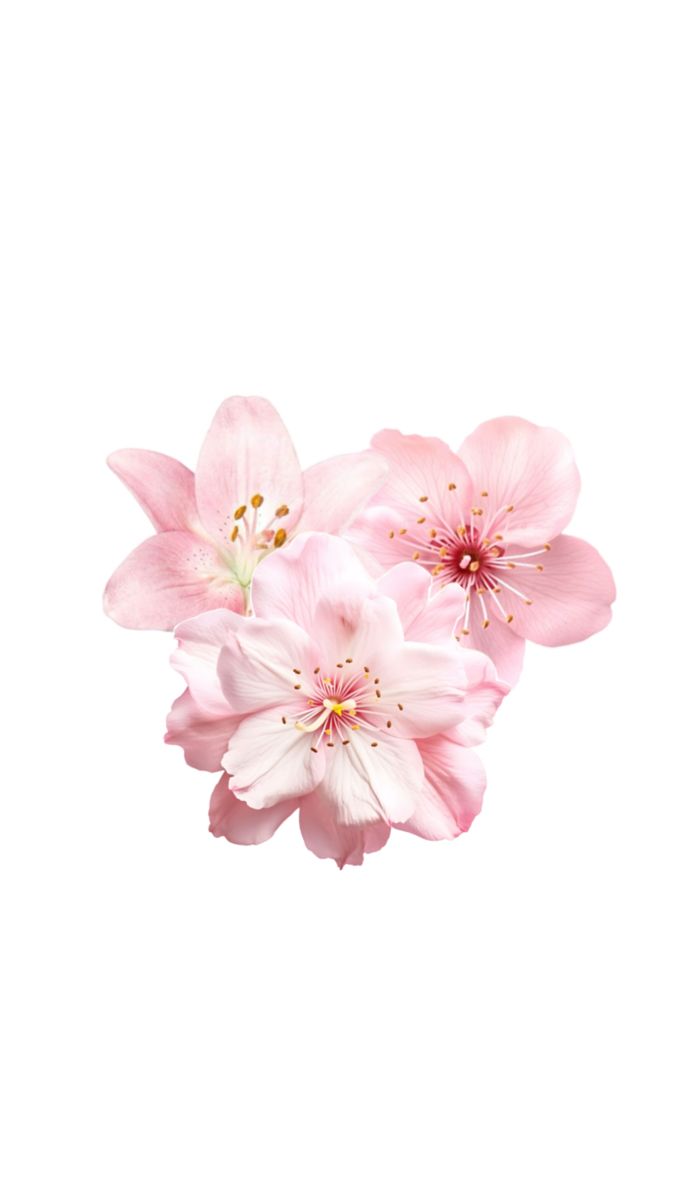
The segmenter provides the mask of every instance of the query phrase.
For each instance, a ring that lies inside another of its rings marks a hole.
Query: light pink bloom
[[[302,472],[287,430],[271,403],[259,397],[232,397],[221,404],[202,447],[195,474],[178,461],[148,450],[120,450],[109,457],[109,465],[132,491],[158,532],[133,551],[109,580],[104,597],[105,612],[121,625],[133,628],[171,629],[180,621],[201,612],[222,607],[246,613],[252,575],[259,561],[303,529],[338,533],[355,516],[385,476],[386,464],[372,451],[335,457]]]
[[[560,535],[572,516],[581,483],[569,443],[559,432],[513,417],[503,417],[481,424],[454,454],[442,440],[386,430],[373,437],[372,445],[391,466],[382,487],[348,534],[383,566],[414,560],[430,572],[437,588],[454,582],[464,589],[465,603],[449,632],[490,655],[502,677],[514,683],[520,672],[526,639],[550,646],[580,641],[607,625],[615,590],[611,572],[596,550],[582,539]]]
[[[189,685],[169,715],[167,741],[182,745],[190,765],[211,771],[226,768],[210,800],[211,832],[237,843],[263,842],[298,808],[304,842],[317,856],[334,858],[339,865],[362,863],[364,854],[382,848],[393,825],[428,839],[452,838],[468,828],[481,805],[485,782],[481,762],[468,747],[481,740],[508,686],[497,681],[494,666],[485,655],[458,647],[447,632],[464,603],[462,588],[451,586],[431,598],[428,574],[412,563],[398,565],[375,582],[345,540],[316,533],[299,538],[284,554],[267,559],[256,571],[252,591],[255,616],[246,618],[225,610],[207,613],[181,624],[175,632],[180,644],[173,661]]]

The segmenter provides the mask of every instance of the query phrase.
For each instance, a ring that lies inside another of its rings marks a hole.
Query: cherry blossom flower
[[[519,676],[526,639],[549,646],[581,641],[608,624],[615,592],[611,571],[594,548],[579,538],[561,535],[575,508],[580,482],[569,443],[560,433],[514,417],[503,417],[481,424],[454,454],[442,440],[386,430],[373,437],[371,445],[388,460],[390,471],[381,488],[347,535],[384,567],[411,560],[428,569],[436,588],[458,583],[464,590],[464,605],[449,631],[458,639],[491,655],[501,677],[513,683]]]
[[[269,557],[257,570],[252,584],[253,616],[246,618],[225,609],[204,614],[177,626],[178,649],[172,660],[189,684],[169,715],[167,741],[181,745],[191,766],[211,771],[226,769],[210,799],[211,832],[233,842],[251,844],[266,840],[297,809],[305,845],[320,857],[334,858],[339,866],[362,863],[364,854],[383,848],[393,826],[429,839],[453,838],[468,828],[481,805],[485,782],[482,765],[470,747],[481,740],[508,686],[497,680],[494,665],[484,654],[460,647],[447,633],[464,604],[464,591],[455,584],[432,596],[428,573],[413,563],[400,564],[374,581],[352,548],[342,539],[321,533],[300,537],[281,555]]]
[[[121,450],[110,456],[108,463],[136,497],[158,532],[136,548],[114,573],[105,590],[104,608],[115,621],[130,628],[171,629],[180,621],[204,611],[224,607],[243,614],[248,611],[251,580],[257,564],[303,529],[338,533],[355,516],[382,481],[387,465],[372,451],[335,457],[302,472],[287,430],[271,403],[259,397],[232,397],[221,404],[203,444],[195,475],[178,461],[148,450]]]

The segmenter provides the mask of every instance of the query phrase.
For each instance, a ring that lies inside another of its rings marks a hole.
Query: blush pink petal
[[[336,823],[344,825],[368,824],[383,819],[389,822],[407,819],[414,809],[415,797],[423,782],[423,765],[415,741],[392,737],[384,731],[373,734],[360,730],[349,732],[349,745],[333,750],[325,749],[325,775],[321,787],[322,794],[333,806]]]
[[[319,652],[313,639],[300,627],[286,620],[265,621],[261,619],[242,618],[235,630],[229,629],[225,634],[218,660],[218,677],[226,699],[234,711],[243,714],[285,703],[288,709],[301,707],[302,694],[319,660]]]
[[[304,798],[300,806],[300,830],[307,848],[320,858],[333,858],[341,869],[346,865],[362,865],[365,854],[381,850],[390,836],[390,826],[386,821],[376,819],[364,825],[342,824],[337,821],[335,811],[330,799],[321,789]]]
[[[474,649],[464,648],[461,651],[462,663],[467,679],[467,691],[464,699],[462,721],[448,730],[447,735],[452,741],[465,746],[473,746],[484,740],[487,729],[492,723],[497,710],[510,689],[509,684],[498,678],[496,667],[490,658]]]
[[[311,627],[321,648],[321,656],[316,663],[330,676],[337,664],[348,659],[373,677],[379,674],[379,666],[384,652],[388,659],[403,643],[403,632],[394,601],[385,596],[364,597],[356,590],[343,589],[337,595],[322,598],[317,605]]]
[[[224,716],[232,714],[232,710],[225,698],[218,676],[217,667],[220,651],[230,631],[239,628],[242,616],[221,607],[181,622],[174,631],[179,644],[171,657],[171,665],[182,674],[194,699],[202,710],[211,716]]]
[[[283,722],[284,709],[280,707],[244,717],[230,740],[228,749],[223,758],[223,766],[230,776],[230,787],[234,794],[255,809],[269,808],[282,801],[298,798],[314,790],[321,781],[325,770],[325,752],[322,746],[315,754],[310,749],[312,742],[310,735],[299,734],[292,721]]]
[[[420,513],[420,497],[427,496],[425,511],[437,521],[457,519],[462,506],[471,502],[472,482],[466,467],[459,457],[440,439],[415,435],[404,435],[397,430],[381,430],[371,441],[372,447],[386,459],[390,469],[384,484],[373,499],[374,506],[391,507],[405,519],[418,517]]]
[[[495,665],[498,678],[505,681],[512,686],[518,681],[522,668],[526,644],[525,639],[517,634],[512,625],[507,624],[504,620],[493,617],[488,628],[484,630],[476,612],[471,624],[470,636],[461,638],[462,647],[476,649],[489,657]]]
[[[180,621],[196,612],[224,606],[242,612],[244,604],[242,590],[238,585],[228,582],[216,585],[213,581],[221,571],[221,565],[214,550],[195,535],[181,531],[158,533],[138,546],[121,565],[109,580],[104,596],[104,607],[107,614],[119,624],[129,628],[171,630]]]
[[[428,840],[451,839],[468,830],[481,807],[486,782],[483,765],[476,754],[441,735],[418,743],[425,769],[425,785],[419,794],[414,814],[404,823],[397,825],[402,829]]]
[[[384,480],[387,473],[387,465],[385,460],[371,450],[359,453],[342,455],[317,464],[303,472],[304,503],[299,529],[340,534],[345,527],[360,511]]]
[[[217,771],[221,769],[222,759],[230,738],[237,727],[240,718],[226,715],[214,715],[200,707],[188,689],[175,701],[167,718],[167,732],[164,739],[169,744],[175,744],[183,749],[186,761],[191,766],[197,769],[208,771]]]
[[[279,826],[299,807],[296,800],[283,801],[270,808],[259,810],[253,809],[239,799],[230,791],[228,775],[224,774],[212,793],[209,810],[210,832],[216,837],[224,837],[232,843],[243,845],[258,845],[270,839]]]
[[[452,646],[448,640],[444,646],[406,642],[388,662],[380,684],[381,699],[376,710],[376,719],[383,724],[388,718],[392,723],[390,732],[398,738],[426,738],[460,722],[463,718],[467,679],[463,664],[463,651]]]
[[[390,537],[406,526],[409,518],[403,512],[383,505],[378,502],[364,511],[349,527],[346,534],[347,539],[366,556],[368,561],[378,564],[380,570],[390,568],[400,563],[404,557],[399,536]],[[412,516],[411,522],[416,519]]]
[[[284,550],[284,554],[272,554],[261,563],[254,576],[252,587],[252,602],[255,616],[268,619],[282,617],[294,622],[306,629],[312,629],[318,602],[329,590],[361,596],[375,593],[375,585],[347,542],[327,534],[319,533],[298,535]]]
[[[254,494],[263,496],[263,504],[258,510],[258,525],[263,526],[272,519],[278,506],[287,505],[290,510],[283,527],[291,531],[300,517],[303,493],[300,467],[292,442],[279,415],[269,402],[259,397],[232,397],[222,403],[215,416],[201,450],[196,471],[196,495],[199,514],[206,529],[217,542],[229,538],[233,524],[233,513],[239,506],[249,505]]]
[[[476,504],[482,491],[487,491],[487,507],[492,514],[513,505],[514,511],[503,516],[506,523],[508,516],[508,539],[529,546],[539,545],[557,535],[568,523],[574,510],[579,492],[580,480],[570,443],[560,432],[514,417],[502,417],[482,423],[466,440],[458,451],[473,479]]]
[[[529,607],[520,601],[514,608],[513,630],[516,634],[547,646],[555,646],[580,641],[603,629],[611,619],[611,607],[616,595],[612,573],[598,552],[588,542],[564,534],[551,542],[551,551],[542,557],[543,571],[516,569],[511,573],[516,584],[533,602]],[[510,546],[510,552],[516,554],[518,549]]]
[[[430,577],[428,571],[414,563],[398,563],[377,580],[378,591],[394,600],[407,639],[416,642],[443,642],[450,637],[456,621],[463,612],[465,598],[463,588],[457,584],[449,584],[430,597]]]
[[[113,453],[107,459],[108,465],[132,493],[158,531],[184,530],[193,531],[199,529],[199,520],[196,507],[194,473],[177,460],[157,452],[138,449],[124,449]]]

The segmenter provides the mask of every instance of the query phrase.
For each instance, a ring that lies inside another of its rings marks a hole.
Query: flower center
[[[413,526],[389,531],[389,538],[400,540],[411,558],[426,568],[442,587],[449,583],[459,583],[465,590],[465,605],[451,632],[459,640],[470,633],[470,618],[479,619],[482,629],[487,630],[494,616],[510,624],[516,619],[516,614],[509,610],[521,603],[529,606],[533,603],[526,592],[512,583],[510,573],[517,569],[541,572],[545,569],[539,560],[550,548],[548,542],[538,549],[510,554],[508,550],[508,526],[515,506],[511,504],[491,509],[487,491],[481,491],[480,501],[463,513],[453,494],[457,511],[457,524],[449,526],[446,519],[435,519],[429,509],[429,498],[421,495],[418,502],[423,507]],[[449,483],[448,491],[456,493],[455,484]],[[506,608],[500,597],[505,592]]]
[[[260,511],[265,501],[261,493],[257,492],[250,499],[249,504],[242,503],[234,510],[231,528],[226,536],[230,540],[220,549],[229,571],[243,589],[247,589],[250,585],[254,569],[260,560],[273,550],[282,547],[288,538],[287,530],[279,523],[289,514],[289,507],[285,504],[280,505],[275,511],[273,515],[263,526]]]
[[[300,668],[294,668],[294,690],[302,695],[302,707],[292,718],[296,730],[302,734],[317,734],[311,749],[316,753],[323,738],[326,746],[332,749],[338,745],[349,746],[351,733],[358,731],[375,734],[392,727],[392,720],[382,722],[380,712],[382,693],[379,677],[373,677],[368,667],[355,666],[351,657],[345,657],[329,674],[320,667],[315,668],[310,678],[305,680]],[[282,716],[283,723],[288,724],[289,716]],[[369,744],[374,748],[379,744],[374,740]]]

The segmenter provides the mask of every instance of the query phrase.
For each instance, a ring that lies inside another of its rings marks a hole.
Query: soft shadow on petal
[[[419,791],[414,814],[405,823],[399,823],[397,827],[429,840],[451,839],[466,831],[481,808],[486,782],[484,767],[475,753],[456,744],[446,737],[440,736],[420,741],[419,748],[425,768],[425,787]]]
[[[277,708],[245,717],[231,738],[222,765],[231,777],[230,784],[231,790],[253,808],[260,809],[274,806],[281,801],[298,798],[314,790],[323,777],[325,768],[324,748],[320,747],[316,753],[312,752],[312,735],[298,732],[292,719],[283,720],[287,710]]]
[[[256,570],[252,585],[252,604],[256,616],[266,618],[284,617],[295,622],[305,629],[313,629],[316,608],[320,599],[328,594],[363,596],[375,593],[375,585],[352,547],[343,539],[327,534],[302,534],[297,537],[280,553],[275,553],[266,558]]]
[[[377,818],[366,824],[342,824],[337,821],[335,810],[329,798],[320,787],[312,794],[303,798],[300,805],[300,829],[307,848],[320,858],[333,858],[341,869],[346,865],[362,865],[365,854],[379,851],[386,843],[390,834],[389,823]]]
[[[221,762],[231,736],[237,728],[240,718],[206,712],[198,705],[188,688],[175,701],[167,718],[166,743],[180,746],[184,751],[186,762],[194,768],[207,771],[217,771],[221,769]]]
[[[616,595],[612,573],[598,552],[588,542],[564,534],[551,542],[551,550],[542,557],[543,571],[516,569],[512,573],[518,586],[532,601],[531,605],[516,602],[513,630],[520,635],[543,645],[554,646],[581,641],[604,628],[611,618],[611,607]],[[518,548],[510,547],[508,552],[516,554]]]
[[[359,453],[341,455],[319,463],[303,472],[304,502],[302,515],[298,528],[307,531],[319,531],[338,534],[354,519],[384,480],[388,470],[386,460],[371,450]]]

